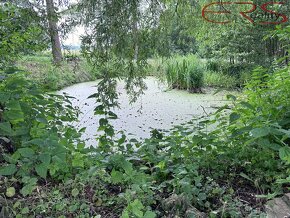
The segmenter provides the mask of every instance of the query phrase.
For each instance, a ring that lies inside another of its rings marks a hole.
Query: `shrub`
[[[209,71],[219,72],[230,76],[235,76],[236,78],[240,78],[243,73],[243,72],[248,71],[246,72],[251,72],[253,67],[252,65],[243,63],[237,63],[233,64],[227,61],[223,60],[213,59],[211,59],[207,61],[206,65],[206,69]]]
[[[203,87],[204,81],[204,77],[203,73],[204,69],[203,65],[199,59],[195,56],[194,55],[190,55],[188,56],[177,56],[172,58],[168,60],[165,71],[166,73],[166,78],[168,85],[172,88],[183,89],[187,90],[191,92],[201,92],[201,88]]]
[[[31,81],[25,79],[23,75],[16,73],[5,78],[0,84],[0,106],[1,110],[0,117],[0,138],[5,140],[8,144],[10,148],[6,149],[8,152],[1,153],[0,160],[4,161],[1,166],[0,176],[14,176],[23,182],[23,186],[21,192],[24,196],[28,195],[36,186],[37,178],[45,179],[49,177],[56,179],[62,179],[70,176],[73,170],[84,167],[82,149],[84,145],[79,139],[80,133],[67,122],[72,122],[77,120],[77,111],[73,109],[68,97],[45,93],[46,91]]]
[[[205,85],[211,87],[217,87],[221,88],[232,89],[236,87],[237,85],[237,79],[233,76],[213,71],[209,71],[205,73],[204,80]]]

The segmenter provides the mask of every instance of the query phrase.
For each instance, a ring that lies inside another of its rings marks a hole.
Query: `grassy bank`
[[[175,56],[171,58],[163,60],[159,58],[149,59],[149,64],[148,75],[154,76],[167,83],[170,88],[175,88],[187,90],[194,92],[199,92],[203,88],[212,87],[212,88],[235,89],[243,85],[248,77],[245,73],[240,79],[237,76],[228,74],[220,71],[212,70],[210,67],[212,64],[193,55],[186,56]],[[52,58],[50,54],[40,53],[40,54],[22,57],[17,63],[17,67],[21,70],[29,72],[29,78],[51,90],[58,90],[64,87],[74,84],[94,80],[99,78],[99,75],[87,61],[79,55],[68,56],[61,66],[57,67],[52,64]]]
[[[70,58],[66,58],[63,62],[61,66],[57,67],[52,64],[52,56],[41,52],[41,54],[30,56],[25,56],[20,59],[17,63],[17,67],[21,70],[29,72],[29,78],[38,83],[42,85],[46,88],[53,90],[58,90],[64,87],[77,83],[95,80],[98,78],[98,75],[89,64],[85,59],[80,56],[75,56]]]

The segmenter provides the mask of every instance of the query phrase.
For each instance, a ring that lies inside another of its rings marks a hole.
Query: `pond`
[[[167,130],[176,125],[184,123],[195,117],[208,114],[215,111],[217,107],[225,104],[227,92],[223,91],[215,94],[215,90],[208,90],[203,94],[193,94],[186,91],[178,90],[166,90],[166,86],[153,77],[147,77],[145,80],[148,88],[145,92],[135,103],[131,104],[124,88],[124,81],[119,81],[117,88],[119,95],[120,108],[112,110],[118,115],[118,119],[111,121],[116,131],[122,130],[130,137],[141,139],[149,137],[151,129],[163,129]],[[72,100],[73,106],[79,107],[81,113],[79,118],[79,122],[74,125],[78,128],[86,127],[86,131],[82,138],[87,140],[87,145],[94,145],[98,127],[98,116],[94,115],[94,109],[96,105],[94,99],[86,98],[96,92],[96,87],[98,81],[90,82],[77,84],[63,89],[59,93],[66,93],[74,98]]]

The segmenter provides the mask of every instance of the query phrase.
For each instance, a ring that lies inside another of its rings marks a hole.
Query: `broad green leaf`
[[[39,160],[43,163],[47,165],[50,164],[51,160],[51,158],[50,154],[42,153],[44,154],[40,154],[39,156]]]
[[[45,179],[46,179],[47,175],[48,167],[48,165],[44,163],[40,163],[42,164],[37,165],[35,168],[37,174],[41,177]]]
[[[156,218],[157,216],[154,212],[150,211],[146,211],[146,213],[145,213],[143,218]]]
[[[18,128],[17,126],[14,130],[13,136],[21,136],[29,134],[29,129],[25,126],[19,126]]]
[[[124,211],[122,214],[121,218],[130,218],[129,215],[128,211]]]
[[[6,107],[10,110],[21,111],[21,107],[19,101],[15,100],[10,101],[9,103],[7,103]]]
[[[95,93],[91,95],[87,98],[89,99],[90,98],[95,98],[99,96],[99,94],[97,93]]]
[[[28,145],[26,144],[30,145],[28,144],[33,145],[43,146],[44,144],[44,140],[39,138],[34,138],[36,139],[33,139],[29,141],[24,143],[24,145]]]
[[[104,118],[102,118],[99,120],[99,124],[101,128],[102,127],[108,124],[108,120]]]
[[[78,143],[77,145],[77,149],[81,151],[85,149],[85,143]]]
[[[111,179],[113,184],[115,184],[122,183],[122,182],[124,179],[123,174],[120,172],[113,169],[111,173]]]
[[[160,162],[155,166],[161,169],[162,171],[164,169],[166,165],[165,161],[162,161]]]
[[[21,156],[19,153],[20,152],[15,152],[15,153],[11,155],[7,154],[4,154],[3,157],[7,163],[16,164],[17,164],[17,162]]]
[[[118,117],[116,114],[110,111],[108,112],[109,118],[110,119],[117,119]]]
[[[47,124],[48,123],[46,118],[38,117],[37,116],[36,121],[37,121],[41,123]]]
[[[227,98],[227,99],[235,101],[237,100],[236,96],[230,94],[226,96]]]
[[[143,212],[137,208],[136,207],[132,207],[132,212],[136,217],[141,218],[143,217]]]
[[[143,217],[143,213],[142,210],[144,207],[142,203],[138,200],[136,200],[138,199],[134,200],[134,202],[130,204],[131,208],[132,208],[132,212],[135,216],[139,217]]]
[[[202,201],[206,200],[207,196],[205,193],[199,193],[198,195],[198,199]]]
[[[24,207],[21,211],[21,214],[28,214],[29,212],[29,208],[28,207]]]
[[[4,103],[2,102],[7,102],[9,100],[10,96],[10,94],[9,96],[10,92],[9,94],[5,92],[1,92],[4,90],[1,90],[0,97],[1,101],[0,99],[0,102]]]
[[[9,165],[2,167],[1,165],[0,170],[0,175],[3,176],[8,176],[12,175],[16,172],[17,168],[15,164],[9,164]]]
[[[5,117],[6,115],[8,119],[14,122],[19,122],[24,121],[24,113],[21,111],[15,110],[11,110],[6,112],[5,113]]]
[[[13,197],[15,194],[15,188],[14,187],[10,187],[8,188],[7,188],[6,192],[6,196],[9,197]]]
[[[71,193],[73,197],[75,197],[79,195],[79,190],[75,188],[74,188]]]
[[[3,135],[11,136],[12,135],[12,131],[11,124],[8,122],[3,122],[5,123],[0,123],[0,133],[2,132]]]
[[[249,109],[254,110],[255,109],[250,103],[243,101],[239,103],[241,104],[241,105]]]
[[[250,135],[255,138],[258,138],[266,136],[270,134],[270,131],[268,127],[264,127],[260,128],[256,128],[250,131]]]
[[[105,128],[105,132],[108,136],[113,137],[114,135],[114,130],[111,126],[107,128]]]
[[[28,184],[23,187],[20,191],[20,192],[24,197],[31,194],[35,189],[37,187],[33,182],[32,184]]]
[[[21,155],[21,156],[29,158],[30,157],[31,157],[35,154],[34,150],[33,150],[30,148],[21,148],[17,150]]]
[[[122,167],[125,171],[127,174],[131,172],[132,170],[133,172],[133,167],[131,163],[129,161],[125,160],[122,162]]]
[[[282,147],[281,149],[280,147],[279,153],[279,157],[283,160],[289,163],[290,163],[290,148],[288,147]]]
[[[240,118],[240,115],[234,112],[235,113],[231,113],[230,116],[230,123],[232,123]]]
[[[100,115],[105,114],[104,107],[103,105],[101,105],[97,106],[94,110],[94,114],[96,115]]]
[[[124,143],[126,139],[126,137],[127,136],[123,135],[122,136],[118,141],[119,146],[120,145]]]
[[[78,152],[74,154],[74,159],[72,161],[72,166],[75,167],[82,167],[83,169],[84,165],[84,161],[83,157],[81,153]]]

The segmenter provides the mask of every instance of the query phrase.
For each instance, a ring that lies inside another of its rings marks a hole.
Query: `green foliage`
[[[17,73],[1,77],[0,86],[0,189],[1,216],[8,217],[96,217],[107,216],[152,218],[157,217],[196,217],[206,215],[210,217],[258,217],[263,215],[263,200],[256,200],[255,195],[270,197],[281,194],[289,186],[290,176],[289,166],[290,162],[290,92],[289,67],[280,68],[270,75],[268,69],[259,68],[254,71],[242,97],[228,96],[231,103],[221,108],[213,115],[196,119],[175,127],[168,132],[153,130],[151,137],[142,141],[127,138],[122,132],[116,132],[110,123],[110,119],[117,119],[111,108],[117,105],[116,100],[118,96],[116,90],[117,78],[127,78],[127,90],[141,95],[144,85],[141,80],[147,69],[147,60],[154,52],[151,46],[158,42],[153,36],[165,26],[158,27],[158,19],[148,19],[159,15],[158,2],[152,2],[146,10],[140,10],[141,1],[95,1],[83,0],[81,8],[88,27],[94,27],[90,35],[83,38],[83,53],[103,78],[94,94],[88,98],[95,98],[97,105],[94,112],[100,118],[96,139],[97,147],[87,147],[80,137],[84,129],[78,130],[71,124],[77,121],[78,111],[72,107],[69,96],[61,96],[49,93],[44,87],[26,78],[25,74]],[[244,38],[246,29],[219,27],[220,32],[206,32],[198,23],[195,35],[186,24],[193,23],[190,17],[184,15],[186,23],[178,26],[175,45],[187,49],[182,40],[184,36],[197,40],[208,34],[201,47],[206,55],[218,57],[218,62],[208,63],[207,68],[210,72],[204,80],[205,67],[202,60],[193,55],[171,58],[166,64],[166,77],[170,87],[200,92],[204,81],[221,86],[233,83],[232,73],[238,74],[254,64],[269,65],[276,54],[267,54],[258,46],[253,49],[251,45],[260,37],[263,31],[255,32]],[[9,29],[12,24],[8,18],[15,12],[22,15],[23,10],[7,5],[1,10],[1,16],[6,19],[1,38],[3,57],[2,61],[7,67],[22,50],[17,48],[24,42],[25,47],[30,40],[25,41],[20,37],[35,38],[36,28],[27,34],[23,29]],[[72,80],[72,76],[48,67],[48,76],[44,76],[44,83]],[[171,11],[183,12],[187,15],[193,13],[186,4],[191,3],[199,8],[201,4],[190,1],[180,1],[181,6],[165,1]],[[287,41],[287,34],[279,29],[280,37]],[[25,25],[34,23],[25,21]],[[31,47],[27,50],[38,50]],[[163,21],[170,17],[164,16]],[[135,87],[141,88],[136,92]],[[241,47],[247,45],[245,50]]]
[[[247,80],[248,81],[254,65],[251,65],[243,63],[238,63],[234,64],[224,60],[220,59],[208,59],[206,65],[206,69],[214,74],[219,74],[221,78],[225,79],[234,87],[244,87],[244,86]],[[231,77],[233,81],[234,80],[235,80],[235,84],[230,82]],[[216,82],[219,83],[218,79]]]
[[[171,88],[185,89],[191,92],[201,92],[201,88],[203,87],[204,81],[204,69],[203,65],[199,59],[195,56],[193,55],[189,55],[184,57],[180,56],[172,57],[174,58],[169,59],[165,70],[167,83],[168,83]]]
[[[156,214],[154,212],[150,211],[149,210],[144,213],[143,214],[144,207],[142,203],[138,200],[134,200],[136,201],[131,202],[123,212],[121,218],[128,218],[132,217],[141,218],[155,218],[156,216]]]
[[[0,85],[1,98],[0,103],[3,112],[1,113],[0,136],[9,138],[12,142],[13,152],[8,152],[0,155],[5,161],[0,170],[0,176],[14,176],[17,178],[22,178],[23,186],[21,193],[25,196],[31,193],[36,188],[36,182],[40,179],[47,179],[48,176],[55,179],[63,179],[70,176],[73,170],[84,168],[78,157],[82,155],[83,150],[79,150],[80,146],[83,142],[77,138],[81,135],[72,127],[66,123],[75,121],[78,113],[72,107],[68,97],[45,93],[42,89],[28,80],[24,79],[24,75],[20,74],[15,74],[5,78]]]
[[[52,64],[52,59],[51,55],[47,55],[44,53],[36,53],[38,54],[28,56],[24,56],[17,61],[17,67],[25,71],[30,72],[27,77],[43,86],[48,89],[53,90],[58,90],[67,86],[77,83],[95,80],[100,77],[98,72],[82,57],[77,56],[78,58],[76,59],[65,61],[60,65],[62,66],[57,67]]]
[[[146,85],[143,80],[147,71],[147,59],[151,57],[154,53],[159,41],[158,18],[162,9],[162,4],[158,1],[149,1],[145,8],[141,0],[132,1],[123,0],[117,1],[111,1],[99,0],[95,1],[87,0],[82,0],[79,8],[79,12],[82,17],[83,25],[91,29],[91,33],[82,38],[82,53],[100,74],[103,81],[99,84],[99,88],[98,93],[103,96],[102,101],[106,106],[111,105],[117,105],[116,96],[116,79],[124,79],[126,83],[125,87],[131,101],[135,101],[137,97],[141,95],[146,88]],[[99,13],[94,13],[96,8]]]
[[[238,82],[236,77],[221,73],[220,73],[213,71],[208,71],[204,73],[204,80],[205,86],[209,87],[224,88],[229,89],[233,89],[237,87],[237,82]]]
[[[98,137],[99,147],[84,149],[75,130],[63,123],[70,120],[62,118],[62,113],[69,113],[66,117],[73,119],[74,115],[68,106],[57,109],[50,104],[58,105],[58,98],[66,101],[65,97],[55,96],[53,100],[48,96],[37,92],[30,83],[15,74],[2,82],[3,96],[8,96],[6,89],[13,96],[14,92],[9,87],[13,84],[23,83],[21,91],[25,96],[17,95],[17,104],[11,97],[6,97],[1,126],[2,136],[11,137],[17,149],[13,154],[5,153],[0,173],[7,178],[4,182],[4,192],[9,196],[17,196],[10,207],[14,215],[21,214],[52,216],[68,215],[72,213],[85,217],[102,215],[102,211],[124,217],[159,217],[173,215],[184,217],[190,214],[198,215],[201,211],[213,217],[259,217],[261,211],[253,209],[250,205],[262,206],[262,202],[251,200],[242,195],[244,189],[251,190],[251,195],[255,194],[282,193],[282,185],[289,175],[289,84],[288,67],[271,75],[266,75],[264,70],[259,69],[254,72],[252,82],[247,85],[247,90],[241,100],[233,96],[228,96],[232,101],[232,109],[224,113],[226,106],[218,111],[212,117],[195,120],[174,128],[167,134],[155,130],[150,138],[142,142],[135,140],[127,141],[125,136],[117,137],[109,120],[116,119],[116,115],[100,104],[94,112],[101,117]],[[42,191],[41,198],[28,204],[22,203],[26,196],[38,196],[38,187],[43,179],[53,184]],[[15,130],[23,125],[29,126],[29,132],[22,136],[15,135]],[[62,145],[66,150],[65,155],[57,158],[60,152],[54,153],[54,149]],[[21,183],[21,189],[14,187],[14,177]],[[89,97],[98,100],[101,96],[96,94]],[[44,110],[51,119],[39,113]],[[41,106],[40,99],[45,103],[45,107]],[[54,207],[44,202],[53,202]],[[50,111],[54,108],[53,118]]]
[[[200,14],[203,8],[210,3],[204,0],[196,1],[185,0],[183,1],[164,1],[166,8],[160,16],[160,29],[163,34],[159,36],[163,40],[161,44],[167,48],[166,52],[157,53],[163,57],[177,53],[188,52],[197,53],[201,58],[213,60],[213,67],[208,70],[226,74],[237,77],[237,85],[244,86],[244,80],[240,80],[240,75],[246,72],[251,72],[255,67],[260,66],[268,68],[278,59],[282,58],[285,65],[289,63],[288,51],[289,45],[289,35],[280,33],[287,33],[287,28],[284,24],[278,26],[278,31],[269,34],[275,27],[275,25],[258,25],[261,20],[260,15],[264,13],[260,7],[248,15],[253,18],[253,24],[244,18],[239,12],[246,9],[241,5],[233,7],[227,4],[221,3],[221,7],[231,12],[229,16],[223,16],[206,13],[207,18],[219,21],[231,21],[225,25],[217,23],[212,23],[205,20]],[[289,6],[285,4],[275,9],[281,14],[286,14],[289,18]],[[274,20],[266,16],[262,16],[264,21],[270,19],[272,23]],[[219,12],[219,7],[212,6],[208,7]],[[263,4],[257,0],[256,4]],[[188,39],[187,43],[183,42]],[[265,37],[268,33],[269,37]]]
[[[12,62],[22,54],[26,54],[35,51],[44,50],[42,49],[47,48],[47,37],[43,34],[44,30],[40,24],[40,19],[38,15],[33,11],[29,9],[25,8],[19,8],[11,4],[7,3],[1,3],[0,14],[1,27],[0,32],[1,43],[0,44],[0,71],[8,67],[14,63]]]

